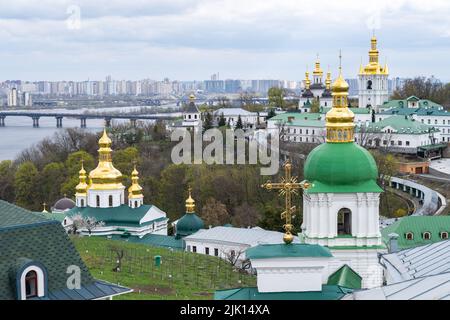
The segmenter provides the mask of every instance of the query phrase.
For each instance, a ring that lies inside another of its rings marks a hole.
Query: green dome
[[[182,237],[190,235],[198,231],[199,230],[204,228],[204,224],[201,218],[199,217],[194,213],[187,213],[181,218],[180,218],[176,225],[176,236],[178,237]]]
[[[329,192],[341,193],[360,192],[382,192],[382,189],[377,185],[378,171],[375,161],[371,154],[364,148],[353,142],[349,143],[324,143],[314,149],[307,158],[304,169],[304,178],[314,185],[306,192],[310,193]]]

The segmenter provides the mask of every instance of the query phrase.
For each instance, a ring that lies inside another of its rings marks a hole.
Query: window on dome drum
[[[405,235],[406,239],[409,240],[413,240],[414,238],[414,236],[412,232],[407,232]]]
[[[83,206],[84,208],[84,199],[81,199],[80,203],[82,208]]]
[[[136,200],[134,203],[134,207],[137,208],[138,207],[138,203]]]
[[[351,211],[347,208],[343,208],[339,210],[337,218],[338,219],[337,223],[338,235],[351,235]]]
[[[113,205],[113,197],[111,194],[109,197],[109,207],[112,207]]]
[[[440,238],[444,240],[447,239],[448,239],[448,232],[441,232],[440,234]]]
[[[100,197],[98,194],[96,197],[96,206],[99,207],[100,207]]]
[[[423,235],[423,239],[426,240],[430,240],[431,238],[431,233],[429,232],[424,232]]]
[[[38,279],[36,271],[32,270],[27,273],[25,277],[26,298],[30,298],[35,297],[38,295]]]

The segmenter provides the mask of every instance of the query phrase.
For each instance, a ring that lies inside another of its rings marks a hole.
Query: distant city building
[[[7,101],[8,106],[13,107],[18,106],[18,93],[16,88],[11,88],[9,92],[8,93],[8,103]]]

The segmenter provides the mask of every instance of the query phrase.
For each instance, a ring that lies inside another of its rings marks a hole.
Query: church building
[[[332,107],[331,86],[331,73],[327,71],[327,75],[325,81],[325,85],[323,82],[323,70],[321,69],[320,62],[319,58],[317,58],[313,72],[312,77],[312,84],[309,78],[309,72],[305,71],[304,88],[299,98],[299,102],[298,109],[304,112],[309,112],[309,109],[314,101],[318,101],[321,108],[322,107]]]
[[[83,165],[79,173],[79,183],[76,187],[76,206],[68,211],[62,225],[68,230],[73,229],[74,217],[98,222],[100,224],[89,230],[82,228],[78,230],[81,234],[100,235],[109,235],[124,234],[142,237],[149,234],[167,235],[167,225],[168,219],[165,212],[153,205],[144,205],[143,188],[139,184],[138,172],[135,167],[131,175],[132,184],[128,189],[128,197],[125,199],[125,187],[122,183],[122,173],[114,167],[112,160],[111,140],[104,129],[103,134],[99,141],[99,159],[98,166],[87,175]]]
[[[371,48],[369,52],[369,63],[364,68],[361,63],[358,79],[359,108],[371,108],[377,111],[383,106],[383,104],[389,100],[388,87],[388,79],[389,73],[387,63],[383,68],[379,62],[379,52],[377,48],[377,40],[374,35],[371,40]]]

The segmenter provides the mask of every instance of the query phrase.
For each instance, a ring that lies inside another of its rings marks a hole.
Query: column
[[[132,127],[136,127],[136,119],[132,119],[134,118],[130,119],[130,124],[131,122]]]
[[[1,116],[3,117],[0,117],[0,127],[5,127],[5,116]]]
[[[80,127],[82,128],[86,128],[86,118],[80,118]]]
[[[111,118],[105,118],[105,127],[109,128],[110,126],[111,128]]]

